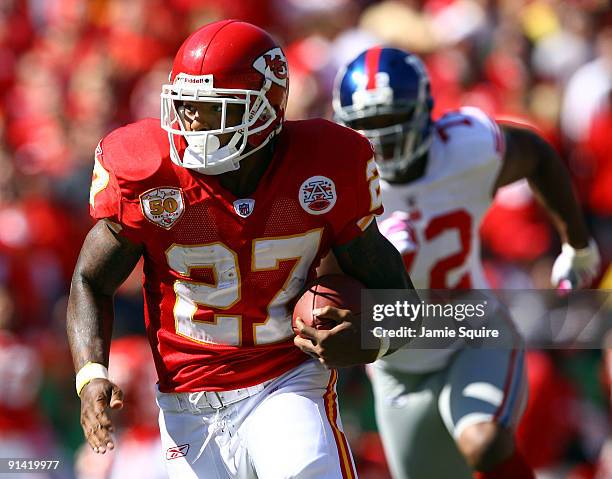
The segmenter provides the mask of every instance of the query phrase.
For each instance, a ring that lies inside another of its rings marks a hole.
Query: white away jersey
[[[503,134],[497,124],[477,108],[465,107],[458,111],[449,113],[436,122],[425,173],[421,178],[408,184],[393,184],[380,180],[385,214],[378,218],[379,228],[401,253],[413,283],[417,289],[488,289],[480,259],[479,226],[492,201],[493,187],[501,167],[504,150]],[[441,368],[453,352],[453,348],[445,350],[401,350],[384,359],[384,365],[407,371],[426,371]]]

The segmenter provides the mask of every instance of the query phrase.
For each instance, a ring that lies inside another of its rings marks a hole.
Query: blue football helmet
[[[431,143],[432,135],[431,111],[433,107],[433,99],[431,95],[429,77],[422,62],[417,56],[395,48],[373,47],[363,52],[338,73],[335,83],[333,96],[334,120],[339,123],[359,131],[371,141],[375,149],[378,168],[382,179],[392,180],[402,173],[418,158],[426,153]]]

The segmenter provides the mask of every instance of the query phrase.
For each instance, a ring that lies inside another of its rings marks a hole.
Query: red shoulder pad
[[[134,227],[133,221],[124,217],[126,210],[126,203],[138,201],[140,196],[156,178],[161,170],[168,167],[169,148],[168,139],[159,125],[159,120],[147,119],[115,130],[101,140],[96,149],[93,176],[90,192],[90,214],[95,219],[107,218],[126,227]]]
[[[143,186],[162,169],[169,156],[169,144],[167,136],[160,126],[159,120],[147,119],[116,129],[103,139],[102,144],[105,164],[113,173],[116,178],[122,194],[127,199],[136,199],[141,192]]]

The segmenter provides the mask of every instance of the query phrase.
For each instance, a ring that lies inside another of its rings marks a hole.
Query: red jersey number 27
[[[288,305],[302,289],[312,264],[318,252],[323,232],[322,227],[301,234],[253,239],[251,251],[250,271],[240,271],[237,253],[221,242],[198,245],[172,245],[166,252],[167,263],[172,270],[186,278],[174,281],[176,300],[173,312],[176,334],[200,343],[241,346],[246,344],[267,344],[281,341],[294,335],[289,318]],[[241,275],[263,271],[279,270],[282,261],[293,261],[294,265],[284,283],[267,305],[267,316],[260,321],[252,323],[252,331],[246,331],[241,315],[225,313],[242,299],[242,288]],[[365,173],[370,195],[370,212],[379,208],[381,203],[380,188],[374,159],[367,163]],[[216,284],[207,284],[194,281],[188,276],[193,268],[211,268]],[[200,306],[217,311],[211,321],[198,321],[193,318]]]
[[[166,251],[167,263],[173,271],[185,276],[185,280],[177,280],[174,284],[176,299],[174,311],[176,334],[200,343],[242,346],[244,333],[242,317],[238,314],[224,314],[223,310],[229,310],[242,299],[242,285],[237,253],[222,243],[218,242],[204,245],[173,245]],[[287,320],[287,304],[301,289],[307,277],[309,269],[318,251],[323,229],[315,229],[302,234],[283,237],[254,239],[252,245],[251,272],[278,270],[281,261],[294,260],[295,264],[283,286],[274,296],[267,306],[267,317],[253,324],[249,336],[254,344],[266,344],[276,342],[292,336],[291,322]],[[200,283],[187,278],[193,268],[211,268],[216,281],[214,285]],[[199,306],[216,310],[213,321],[195,321],[194,316]]]

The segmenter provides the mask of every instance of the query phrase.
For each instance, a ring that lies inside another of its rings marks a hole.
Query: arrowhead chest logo
[[[182,189],[173,187],[160,187],[148,191],[140,195],[141,208],[144,216],[153,223],[165,229],[170,229],[180,218],[183,214],[185,209]]]
[[[237,214],[243,218],[250,216],[254,209],[255,201],[254,199],[240,199],[233,202],[234,209]]]
[[[329,178],[322,176],[313,176],[302,183],[299,192],[299,198],[300,204],[305,211],[314,215],[320,215],[328,212],[333,208],[337,200],[337,196],[334,182]]]

